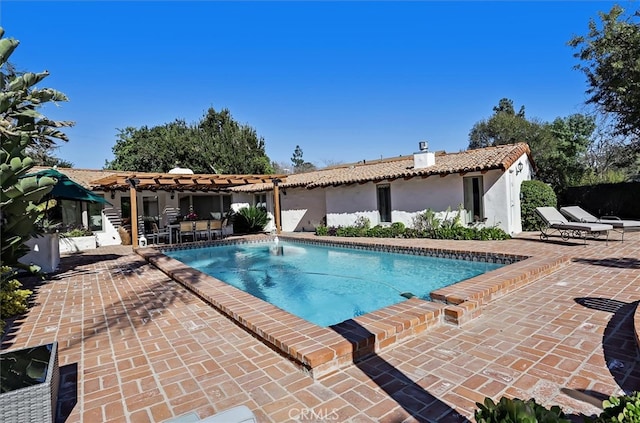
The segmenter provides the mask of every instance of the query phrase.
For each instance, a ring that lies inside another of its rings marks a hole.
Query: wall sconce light
[[[519,161],[516,167],[516,175],[520,174],[523,170],[523,163]]]
[[[111,190],[110,195],[111,199],[115,199],[115,190]]]
[[[125,181],[130,187],[135,188],[136,188],[137,185],[139,185],[140,181],[138,178],[126,178]]]
[[[172,189],[170,192],[170,198],[173,200],[175,197],[175,193]]]
[[[282,190],[282,194],[286,196],[287,194],[285,190]]]

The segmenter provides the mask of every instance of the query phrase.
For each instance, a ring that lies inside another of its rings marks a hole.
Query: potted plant
[[[74,228],[68,228],[67,231],[60,233],[60,252],[66,252],[66,253],[83,251],[97,248],[97,241],[95,236],[92,231],[82,227],[76,227]]]

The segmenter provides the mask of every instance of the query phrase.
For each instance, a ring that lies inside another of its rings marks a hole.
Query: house
[[[525,142],[453,153],[434,153],[423,149],[412,155],[337,166],[310,172],[288,175],[285,181],[279,184],[282,232],[312,231],[320,224],[331,226],[352,226],[360,216],[368,218],[372,225],[399,222],[411,227],[414,217],[429,208],[442,216],[462,210],[462,221],[466,224],[500,227],[511,235],[522,232],[520,197],[521,182],[533,178],[534,167],[529,147]],[[232,188],[234,203],[255,204],[267,204],[268,209],[273,210],[272,184],[251,184]]]
[[[93,231],[98,245],[118,245],[122,243],[120,226],[130,227],[133,212],[138,218],[138,224],[133,229],[134,243],[138,233],[150,233],[154,223],[161,228],[188,214],[193,214],[204,220],[222,220],[228,211],[240,209],[245,203],[235,204],[230,188],[240,185],[259,183],[273,184],[272,180],[286,179],[286,175],[241,175],[195,174],[187,169],[173,169],[168,173],[149,173],[63,168],[57,170],[84,187],[89,189],[106,199],[111,205],[95,204],[78,201],[58,200],[58,206],[49,212],[54,220],[62,222],[63,228],[76,227],[84,227]],[[34,172],[47,168],[35,167]],[[131,200],[133,195],[137,200],[134,205]]]
[[[454,153],[434,153],[424,149],[407,156],[341,165],[305,173],[286,175],[212,175],[136,173],[104,170],[58,169],[74,181],[104,196],[111,204],[106,206],[86,203],[75,203],[62,200],[60,218],[65,225],[85,226],[94,231],[98,245],[116,245],[122,242],[118,230],[121,225],[129,223],[132,208],[130,185],[125,181],[134,179],[140,183],[135,192],[137,214],[141,232],[149,229],[147,223],[154,222],[162,228],[177,217],[192,212],[204,219],[220,219],[226,212],[250,205],[264,206],[272,217],[267,230],[275,230],[278,216],[283,232],[314,231],[318,225],[337,226],[353,225],[359,217],[367,217],[372,225],[399,222],[411,227],[414,217],[428,209],[450,216],[460,210],[464,224],[499,227],[511,234],[521,233],[520,191],[521,181],[532,179],[534,167],[529,148],[525,142]],[[273,196],[278,188],[278,208]]]

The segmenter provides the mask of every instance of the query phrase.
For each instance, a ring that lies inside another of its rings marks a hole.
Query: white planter
[[[25,243],[30,249],[29,253],[19,259],[19,262],[25,264],[30,265],[32,264],[40,266],[42,272],[49,273],[55,271],[59,265],[60,259],[59,237],[57,233],[50,234],[45,234],[38,237],[32,238]]]
[[[71,253],[93,249],[97,248],[96,236],[92,235],[91,236],[75,237],[61,237],[59,241],[60,253]]]

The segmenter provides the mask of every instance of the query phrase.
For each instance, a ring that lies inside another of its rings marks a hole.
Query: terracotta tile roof
[[[432,175],[441,175],[498,169],[507,170],[522,154],[527,154],[531,160],[529,146],[525,143],[518,143],[445,154],[436,154],[435,165],[426,168],[414,169],[413,156],[404,156],[396,158],[379,160],[367,163],[361,162],[354,164],[333,167],[310,172],[289,175],[279,186],[283,188],[303,187],[310,188],[333,186],[371,181],[376,182],[401,178],[426,177]],[[273,184],[251,184],[232,189],[237,192],[255,192],[271,190]]]
[[[123,172],[111,170],[78,169],[74,168],[62,168],[58,167],[57,170],[67,176],[75,182],[90,190],[92,189],[91,181],[118,174],[124,174],[128,172]],[[40,166],[35,166],[30,172],[35,172],[46,169],[50,169],[52,167]]]
[[[128,190],[129,188],[124,178],[133,177],[138,178],[141,189],[166,190],[172,189],[179,190],[204,190],[226,188],[230,186],[245,184],[249,182],[269,181],[273,178],[286,179],[287,175],[237,175],[215,174],[191,174],[185,175],[162,173],[152,173],[106,170],[99,170],[68,168],[55,168],[60,172],[64,174],[77,183],[90,190],[102,191],[113,190]],[[32,171],[33,173],[50,167],[35,166]],[[271,182],[266,183],[271,186]]]

